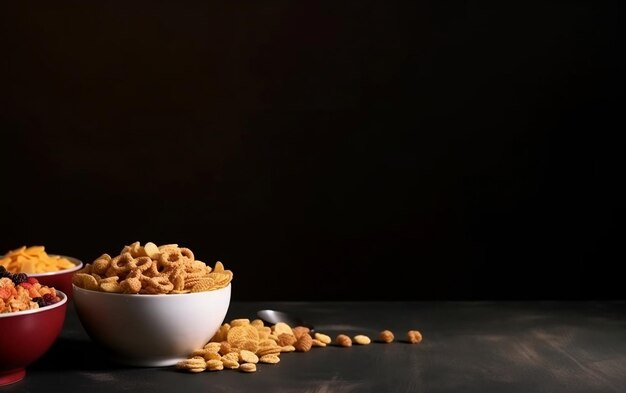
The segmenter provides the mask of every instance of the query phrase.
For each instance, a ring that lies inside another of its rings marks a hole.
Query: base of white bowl
[[[186,357],[174,358],[166,358],[144,359],[134,359],[119,357],[113,355],[109,358],[114,362],[123,365],[134,367],[166,367],[173,366],[181,360],[187,359]]]

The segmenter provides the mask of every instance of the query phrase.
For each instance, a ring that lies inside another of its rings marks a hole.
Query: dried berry
[[[17,273],[10,277],[14,284],[17,285],[27,281],[28,277],[26,273]]]
[[[50,293],[47,293],[42,296],[42,297],[47,306],[48,305],[49,305],[57,303],[59,300],[60,299],[56,297]]]
[[[37,303],[41,309],[42,306],[43,307],[45,307],[47,305],[42,297],[36,297],[32,299],[32,301]]]

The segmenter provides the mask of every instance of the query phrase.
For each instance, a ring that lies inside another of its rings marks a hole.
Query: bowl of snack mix
[[[10,251],[0,258],[0,266],[4,266],[9,272],[16,273],[26,273],[30,277],[35,277],[43,285],[55,288],[65,293],[69,300],[72,298],[72,275],[83,267],[83,262],[76,258],[68,256],[52,254],[47,253],[44,246],[24,246]]]
[[[121,364],[140,367],[158,367],[173,366],[196,349],[201,348],[212,338],[223,322],[230,304],[233,273],[219,261],[212,266],[196,259],[191,249],[172,244],[158,246],[150,241],[144,245],[137,242],[126,246],[116,255],[103,254],[74,274],[73,279],[73,300],[78,317],[87,334],[109,354],[111,360]]]
[[[24,273],[10,273],[4,267],[0,265],[0,386],[6,385],[22,380],[26,374],[26,368],[45,354],[60,335],[65,319],[67,307],[67,298],[66,294],[54,288],[43,285],[34,277],[30,277]]]

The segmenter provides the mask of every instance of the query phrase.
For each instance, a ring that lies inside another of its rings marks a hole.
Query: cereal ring
[[[156,277],[161,275],[165,269],[165,267],[161,264],[159,260],[153,260],[152,264],[150,266],[147,270],[143,272],[144,275],[148,277]]]
[[[151,258],[146,256],[142,256],[144,257],[139,257],[130,262],[130,265],[132,270],[138,270],[142,272],[144,272],[151,268],[153,262]]]
[[[119,255],[112,259],[110,263],[110,269],[112,269],[115,274],[119,276],[123,274],[124,275],[130,271],[132,267],[131,263],[134,259],[130,252],[126,252]]]
[[[179,249],[179,252],[190,261],[194,261],[195,259],[193,252],[188,248],[184,247]]]
[[[170,292],[173,288],[173,284],[169,280],[167,277],[154,277],[147,280],[147,285],[143,289],[145,293],[156,294],[166,294]]]
[[[164,268],[168,268],[173,269],[180,265],[184,263],[184,257],[179,249],[167,248],[168,249],[163,249],[158,259],[160,263]]]

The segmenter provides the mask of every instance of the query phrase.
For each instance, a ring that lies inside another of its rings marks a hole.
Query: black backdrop
[[[2,41],[0,103],[2,198],[2,250],[41,243],[50,252],[77,256],[88,263],[103,252],[115,253],[130,242],[178,243],[194,250],[198,258],[212,264],[219,259],[234,272],[234,300],[487,299],[604,299],[625,297],[615,266],[623,261],[623,147],[616,136],[622,126],[623,66],[618,36],[619,7],[581,2],[388,2],[384,1],[244,2],[160,1],[140,2],[77,2],[3,3],[0,13]]]

